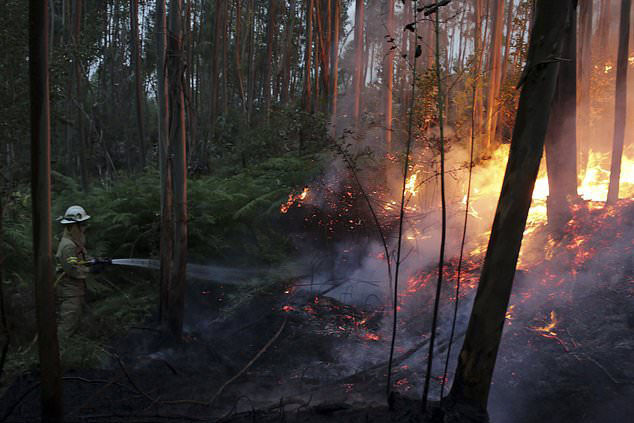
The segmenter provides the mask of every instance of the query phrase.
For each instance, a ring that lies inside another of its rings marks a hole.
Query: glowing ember
[[[613,67],[613,66],[609,64],[605,64],[604,67],[604,74],[610,73],[609,72]]]
[[[363,338],[369,341],[379,341],[380,339],[379,335],[371,333],[367,333],[363,335]]]
[[[287,202],[280,205],[280,212],[284,214],[288,212],[291,207],[295,204],[297,204],[297,207],[301,207],[301,201],[306,199],[309,192],[309,187],[304,187],[303,191],[298,194],[292,194],[294,193],[289,194]]]
[[[285,312],[290,312],[295,310],[294,306],[286,305],[282,307],[282,310]]]

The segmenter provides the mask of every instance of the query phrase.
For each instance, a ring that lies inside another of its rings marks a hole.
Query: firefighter
[[[63,216],[57,219],[65,228],[57,250],[56,257],[58,263],[56,280],[59,309],[58,321],[60,334],[64,336],[70,335],[77,330],[81,317],[85,301],[86,289],[86,277],[97,268],[89,266],[90,259],[85,247],[85,241],[86,221],[91,218],[81,206],[75,205],[68,208]]]

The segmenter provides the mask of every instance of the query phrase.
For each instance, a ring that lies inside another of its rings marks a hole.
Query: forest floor
[[[358,422],[421,421],[419,395],[426,354],[431,290],[427,288],[403,301],[419,305],[403,305],[392,380],[399,397],[392,412],[388,409],[385,398],[390,314],[381,308],[353,305],[297,287],[301,279],[289,279],[261,285],[237,296],[235,285],[195,282],[190,287],[184,338],[179,343],[165,339],[152,324],[135,328],[106,348],[109,357],[99,369],[68,369],[64,375],[65,422],[161,422],[166,421],[257,422]],[[549,258],[528,269],[519,269],[491,390],[489,410],[492,423],[622,422],[634,415],[634,339],[631,334],[634,327],[634,202],[630,201],[609,212],[584,211],[577,214],[575,232],[558,236],[554,251],[543,251],[554,242],[544,232],[528,254],[546,254]],[[37,371],[20,375],[0,400],[0,422],[38,422],[39,396]],[[434,367],[432,397],[438,397],[443,362]],[[440,335],[437,353],[442,357],[446,352],[446,338]],[[452,355],[452,364],[462,341],[458,336]],[[568,249],[574,243],[586,248]],[[467,305],[473,292],[465,295]]]

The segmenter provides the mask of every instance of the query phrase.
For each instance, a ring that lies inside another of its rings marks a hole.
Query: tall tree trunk
[[[550,114],[550,107],[555,91],[559,68],[550,58],[561,57],[566,32],[570,25],[569,19],[574,1],[537,0],[536,21],[529,49],[527,64],[521,82],[522,88],[507,167],[471,316],[459,360],[454,382],[446,404],[450,418],[444,421],[462,421],[465,413],[474,421],[488,421],[486,410],[490,386],[503,328],[518,256],[540,162]]]
[[[364,46],[364,0],[356,0],[355,9],[355,24],[354,41],[355,45],[354,52],[353,90],[354,101],[353,114],[354,126],[357,131],[360,129],[361,93],[364,82],[363,79],[364,54],[363,56]]]
[[[171,284],[169,288],[168,307],[168,324],[171,335],[179,339],[182,333],[186,281],[187,241],[188,232],[187,223],[187,179],[185,114],[184,99],[184,60],[182,18],[182,0],[170,0],[170,6],[168,36],[167,62],[169,89],[169,133],[170,151],[172,158],[172,180],[174,192],[174,217],[173,232],[174,248]]]
[[[31,0],[29,4],[29,57],[31,116],[31,181],[35,296],[39,356],[41,376],[41,417],[43,422],[61,422],[63,417],[61,371],[56,322],[56,307],[53,280],[52,235],[51,219],[50,116],[48,61],[48,6],[46,0]]]
[[[384,39],[385,46],[383,67],[384,83],[384,114],[385,136],[386,148],[388,152],[392,149],[393,112],[393,99],[394,59],[394,54],[396,47],[396,42],[394,30],[394,0],[388,0],[387,5],[387,33]]]
[[[84,121],[81,104],[83,100],[82,75],[80,47],[81,20],[83,0],[74,0],[73,21],[72,41],[73,49],[73,78],[75,82],[76,96],[76,114],[78,133],[78,139],[76,148],[79,156],[79,166],[82,189],[85,193],[88,189],[88,175],[86,151],[86,143]]]
[[[497,101],[500,89],[501,67],[501,54],[504,13],[504,0],[492,0],[492,27],[491,40],[489,54],[489,83],[487,99],[487,115],[486,128],[487,136],[486,147],[488,151],[495,145],[497,108]]]
[[[271,107],[272,73],[273,65],[273,46],[276,29],[276,12],[278,0],[269,0],[269,6],[267,30],[267,48],[264,83],[264,96],[266,117],[268,122],[270,117]]]
[[[249,126],[251,125],[254,105],[255,89],[255,58],[256,54],[255,49],[255,0],[249,0],[248,7],[248,12],[247,12],[249,20],[247,33],[249,38],[248,45],[248,76],[247,83],[248,87],[247,89],[248,93],[247,100],[247,122]]]
[[[220,94],[220,82],[219,67],[220,55],[222,47],[223,34],[222,17],[222,11],[225,7],[225,0],[218,0],[214,2],[214,33],[212,54],[211,63],[211,73],[210,77],[211,85],[210,110],[210,140],[214,143],[216,136],[216,124],[218,116],[218,109]],[[207,149],[205,147],[203,160],[206,164]]]
[[[483,112],[484,108],[483,99],[483,89],[482,66],[484,51],[482,32],[483,0],[475,0],[474,9],[474,17],[475,21],[474,26],[474,69],[475,87],[474,104],[473,106],[475,110],[474,117],[474,124],[475,132],[474,137],[477,147],[483,144],[481,139],[482,133]]]
[[[615,98],[615,117],[609,186],[607,200],[607,205],[614,205],[618,199],[622,156],[625,132],[627,101],[627,78],[629,37],[630,29],[631,0],[621,0],[621,6],[619,32],[619,41],[617,65],[616,87]]]
[[[577,199],[576,142],[576,77],[576,8],[577,0],[573,0],[574,6],[570,11],[571,15],[568,20],[573,23],[567,29],[563,55],[564,61],[560,62],[560,67],[556,91],[552,107],[551,119],[545,141],[545,148],[549,189],[549,194],[547,202],[548,222],[551,229],[560,230],[572,216],[569,204]]]
[[[580,0],[580,27],[579,76],[578,80],[579,88],[577,123],[579,130],[577,134],[578,156],[578,166],[580,175],[584,175],[587,164],[587,160],[589,153],[589,142],[591,138],[590,113],[590,95],[592,64],[592,43],[593,21],[593,0]]]
[[[173,192],[170,154],[169,153],[169,101],[168,97],[169,85],[166,73],[167,67],[167,33],[166,0],[157,0],[156,8],[157,57],[158,111],[158,146],[161,193],[160,197],[161,203],[160,250],[160,295],[159,318],[163,327],[168,328],[168,318],[170,287],[172,283],[172,260],[174,248],[173,242]]]
[[[282,77],[281,100],[282,104],[287,104],[291,93],[289,92],[290,88],[291,68],[291,60],[293,53],[293,46],[292,41],[294,36],[295,20],[296,0],[291,0],[289,10],[287,21],[287,27],[285,33],[285,38],[282,65]]]
[[[235,46],[235,56],[236,76],[239,94],[241,102],[241,106],[243,113],[246,112],[246,98],[244,84],[244,79],[242,71],[242,56],[241,43],[242,21],[242,0],[235,0],[236,14]]]
[[[139,138],[139,144],[141,156],[141,166],[144,168],[146,164],[146,155],[144,131],[143,108],[144,95],[143,90],[143,83],[141,71],[141,51],[139,37],[138,14],[138,0],[130,0],[130,21],[133,50],[132,54],[135,70],[135,82],[136,104],[137,127]]]
[[[331,136],[336,137],[337,102],[338,86],[338,74],[339,52],[339,38],[340,16],[340,0],[332,0],[331,23],[331,34],[330,57],[330,67],[331,71],[329,95],[330,99],[331,129]]]
[[[313,33],[313,19],[312,21],[313,0],[306,0],[306,6],[305,18],[306,22],[306,44],[304,60],[304,109],[307,113],[311,112],[312,99],[311,98],[312,91],[311,83],[312,55]]]
[[[611,0],[601,0],[597,39],[599,48],[597,49],[600,53],[600,60],[606,60],[609,56],[610,51],[609,47],[609,43],[611,20]]]
[[[506,79],[507,75],[507,70],[508,64],[510,57],[510,53],[511,41],[513,34],[513,8],[514,2],[512,0],[508,2],[507,12],[506,31],[504,57],[502,61],[501,75],[500,86],[502,88]]]

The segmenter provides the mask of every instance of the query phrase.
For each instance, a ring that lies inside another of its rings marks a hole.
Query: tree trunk
[[[56,306],[53,280],[52,235],[51,219],[50,116],[48,61],[48,6],[46,0],[31,0],[29,4],[29,57],[31,112],[31,181],[35,295],[39,358],[41,375],[41,416],[43,422],[61,422],[63,417],[61,371],[56,322]]]
[[[331,137],[336,137],[337,102],[338,86],[338,74],[339,52],[339,46],[340,8],[340,0],[332,0],[331,23],[331,34],[330,57],[330,67],[331,71],[329,95],[330,99],[331,127]]]
[[[161,203],[160,248],[160,295],[159,318],[163,328],[168,328],[169,290],[171,283],[171,275],[173,251],[173,192],[171,172],[171,162],[169,158],[169,103],[168,98],[169,86],[166,73],[167,65],[167,57],[166,53],[167,43],[167,25],[165,0],[157,0],[156,5],[157,58],[158,108],[158,146],[161,193],[160,197]]]
[[[474,135],[476,146],[482,145],[481,139],[482,135],[483,109],[483,93],[482,70],[482,61],[484,50],[482,39],[482,27],[483,5],[482,0],[475,0],[474,11],[474,17],[475,21],[474,28],[474,52],[475,56],[474,69],[475,87],[474,104],[473,106],[475,110],[474,117]]]
[[[287,22],[287,28],[285,32],[285,38],[282,68],[282,78],[281,101],[283,104],[287,104],[291,93],[289,92],[291,72],[291,58],[293,53],[292,49],[293,47],[292,42],[294,34],[295,18],[296,0],[291,0]]]
[[[617,66],[615,101],[615,118],[609,186],[607,200],[607,205],[614,205],[618,199],[622,153],[623,152],[626,118],[627,100],[627,79],[628,57],[628,50],[630,26],[631,0],[621,0],[621,6],[619,32],[619,40]]]
[[[143,88],[143,84],[141,72],[141,51],[139,38],[138,15],[138,0],[130,0],[130,19],[132,35],[133,54],[132,53],[135,70],[135,83],[136,103],[137,125],[139,140],[139,144],[141,156],[141,166],[144,168],[146,164],[146,156],[144,132],[143,109],[143,101],[144,97]]]
[[[393,69],[394,61],[394,53],[396,48],[396,44],[394,29],[394,0],[388,0],[387,5],[387,33],[384,39],[385,46],[383,67],[384,83],[384,116],[386,149],[389,153],[392,148],[393,112],[393,85],[394,73]]]
[[[241,47],[242,15],[242,0],[235,0],[236,14],[235,46],[235,54],[236,76],[239,94],[241,102],[241,107],[244,114],[246,111],[246,98],[244,84],[244,80],[242,72],[242,52]]]
[[[273,62],[273,49],[274,37],[276,30],[276,16],[277,0],[269,0],[269,8],[267,30],[267,48],[265,72],[264,83],[264,96],[266,117],[268,122],[270,117],[271,107],[272,74]]]
[[[563,54],[564,61],[560,62],[560,67],[556,91],[552,106],[551,119],[545,141],[545,148],[548,178],[549,194],[547,202],[548,222],[550,227],[555,230],[561,230],[572,216],[569,204],[577,199],[576,136],[576,21],[577,16],[576,9],[577,0],[573,0],[574,6],[570,11],[571,15],[568,20],[572,22],[567,31]]]
[[[311,112],[312,99],[311,98],[312,91],[311,82],[311,73],[313,34],[313,22],[312,20],[313,0],[306,0],[306,44],[304,60],[304,108],[307,113]]]
[[[597,39],[599,43],[597,50],[600,52],[599,60],[603,61],[607,59],[611,51],[608,47],[610,33],[611,19],[611,0],[601,0]]]
[[[79,40],[80,40],[82,10],[82,0],[74,0],[73,21],[72,42],[73,50],[73,78],[75,82],[76,94],[76,114],[78,133],[77,149],[79,157],[79,166],[82,189],[85,193],[88,189],[88,175],[86,151],[86,142],[85,135],[84,120],[81,108],[81,103],[83,99],[82,76],[80,48]]]
[[[174,215],[173,234],[174,246],[171,283],[169,287],[168,308],[168,315],[167,319],[171,335],[179,339],[182,333],[186,281],[187,239],[187,178],[185,117],[184,96],[184,61],[182,21],[182,0],[171,0],[169,17],[167,63],[169,88],[169,135],[170,151],[172,158],[172,180],[174,192]]]
[[[490,386],[503,328],[518,256],[540,162],[550,114],[550,107],[555,91],[559,68],[550,58],[561,57],[566,31],[570,24],[572,1],[537,0],[536,19],[525,71],[521,81],[522,88],[507,167],[471,316],[459,360],[454,382],[446,404],[448,414],[445,421],[457,422],[464,421],[465,414],[475,421],[488,421],[486,410]]]
[[[355,17],[355,24],[354,41],[355,45],[354,52],[353,92],[354,100],[353,114],[354,126],[357,132],[360,128],[360,117],[361,95],[362,88],[364,81],[362,80],[363,76],[363,58],[364,44],[363,40],[364,36],[364,0],[356,0]]]
[[[513,34],[513,1],[509,1],[508,5],[506,27],[506,31],[504,57],[502,61],[501,77],[500,82],[500,87],[502,88],[506,79],[507,75],[507,70],[510,54],[511,41]]]
[[[497,108],[497,101],[500,89],[501,67],[501,54],[504,13],[504,0],[492,0],[492,26],[491,41],[489,53],[489,83],[487,99],[487,113],[486,130],[487,134],[486,149],[489,150],[495,145]]]
[[[220,54],[222,47],[223,34],[222,21],[222,11],[225,6],[225,0],[216,0],[214,10],[214,34],[211,64],[211,73],[210,77],[211,85],[210,110],[210,142],[215,141],[216,135],[216,123],[218,116],[218,107],[220,95],[220,81],[219,68]],[[206,146],[203,153],[205,162],[206,164],[207,147]]]
[[[587,164],[589,152],[589,146],[591,138],[590,113],[590,107],[591,101],[590,96],[592,65],[592,43],[593,21],[593,0],[580,0],[580,31],[579,72],[578,79],[579,89],[577,123],[580,130],[577,135],[578,157],[578,167],[580,175],[584,175]]]
[[[247,124],[251,126],[253,112],[255,92],[255,58],[256,54],[255,49],[255,0],[249,0],[248,6],[249,28],[247,33],[249,38],[248,45],[248,72],[247,89],[248,93],[247,100]]]

